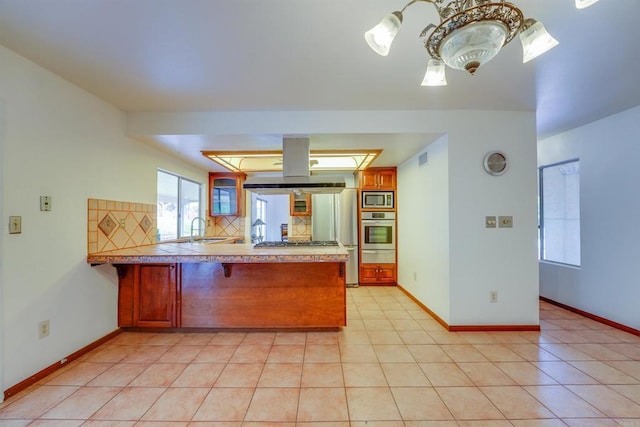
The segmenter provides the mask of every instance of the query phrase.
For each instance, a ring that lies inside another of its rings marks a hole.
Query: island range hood
[[[309,138],[302,138],[284,137],[283,142],[283,175],[272,177],[252,177],[247,179],[243,185],[244,189],[260,194],[276,194],[303,193],[319,194],[340,193],[345,187],[345,180],[343,176],[310,175],[310,163]]]

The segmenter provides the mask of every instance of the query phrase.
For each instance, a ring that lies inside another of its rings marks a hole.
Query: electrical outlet
[[[20,234],[21,232],[21,216],[10,216],[9,221],[9,233],[12,234]]]
[[[485,227],[488,228],[496,228],[496,216],[486,216],[485,219]]]
[[[493,303],[497,303],[498,301],[498,292],[496,291],[491,291],[490,294],[490,302]]]
[[[50,320],[44,320],[39,323],[39,338],[43,338],[49,335],[50,326],[49,321]]]
[[[126,223],[124,218],[120,219],[119,223],[121,228],[125,228],[126,227]]]

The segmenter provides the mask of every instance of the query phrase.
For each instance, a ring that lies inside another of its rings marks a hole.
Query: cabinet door
[[[380,190],[396,190],[396,170],[380,170],[377,175],[377,182]]]
[[[370,170],[366,170],[361,172],[360,173],[360,189],[365,190],[377,190],[378,188],[377,176],[377,172]]]
[[[311,194],[303,194],[299,195],[294,193],[290,197],[290,216],[311,216]]]
[[[242,185],[244,181],[244,174],[224,173],[209,173],[209,208],[210,216],[242,216],[243,210]]]
[[[176,264],[142,264],[138,266],[137,276],[134,285],[134,325],[140,327],[176,327]]]
[[[359,272],[360,270],[359,282],[365,284],[394,284],[396,281],[396,264],[361,264]]]
[[[396,190],[396,168],[371,168],[359,173],[359,188],[362,190]]]
[[[378,277],[378,282],[383,283],[396,283],[396,264],[383,264],[378,266],[378,272],[377,279]]]
[[[374,264],[363,264],[360,266],[359,277],[359,281],[362,283],[376,283],[378,280],[378,265]]]

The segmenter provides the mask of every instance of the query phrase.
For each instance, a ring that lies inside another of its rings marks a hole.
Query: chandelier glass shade
[[[421,84],[423,86],[443,86],[447,84],[446,79],[445,68],[445,64],[441,61],[437,59],[430,58],[427,65],[427,69],[425,75]]]
[[[377,53],[382,56],[387,56],[391,45],[400,28],[402,21],[402,14],[394,12],[388,15],[375,27],[365,33],[365,39],[370,47]]]
[[[445,64],[452,68],[460,70],[465,70],[472,74],[475,73],[479,66],[487,62],[497,55],[505,42],[507,34],[506,28],[498,21],[484,21],[471,24],[451,33],[440,42],[439,54]]]
[[[430,58],[422,85],[427,86],[446,85],[445,68],[444,64],[450,68],[467,71],[472,74],[498,54],[502,48],[518,34],[523,46],[523,62],[527,62],[554,47],[559,43],[550,36],[542,24],[530,18],[525,19],[521,10],[513,4],[504,0],[411,0],[403,8],[388,15],[377,25],[365,33],[365,39],[370,47],[377,53],[387,57],[391,45],[401,26],[405,9],[416,2],[428,3],[435,7],[440,17],[440,24],[428,24],[419,36],[425,40],[424,45]],[[576,7],[585,7],[599,0],[576,0]]]
[[[525,21],[524,27],[520,34],[520,38],[523,46],[523,63],[525,63],[558,45],[558,41],[549,35],[542,24],[530,18]]]

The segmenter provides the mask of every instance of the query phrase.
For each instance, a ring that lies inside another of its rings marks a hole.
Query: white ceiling
[[[572,0],[514,0],[526,15],[540,20],[561,45],[531,63],[521,64],[521,43],[516,39],[472,77],[461,71],[447,70],[447,87],[429,88],[420,86],[428,56],[417,35],[429,23],[438,20],[434,9],[427,3],[418,2],[405,11],[403,27],[386,59],[368,49],[362,34],[389,12],[402,8],[404,1],[381,0],[0,0],[0,43],[127,112],[405,110],[498,110],[537,111],[539,137],[551,135],[639,105],[640,35],[640,0],[602,0],[588,9],[576,10]],[[311,135],[311,148],[385,148],[376,165],[397,165],[440,135],[396,134]],[[146,142],[159,145],[207,169],[213,165],[201,157],[200,150],[280,148],[281,135],[220,135],[146,137]]]

